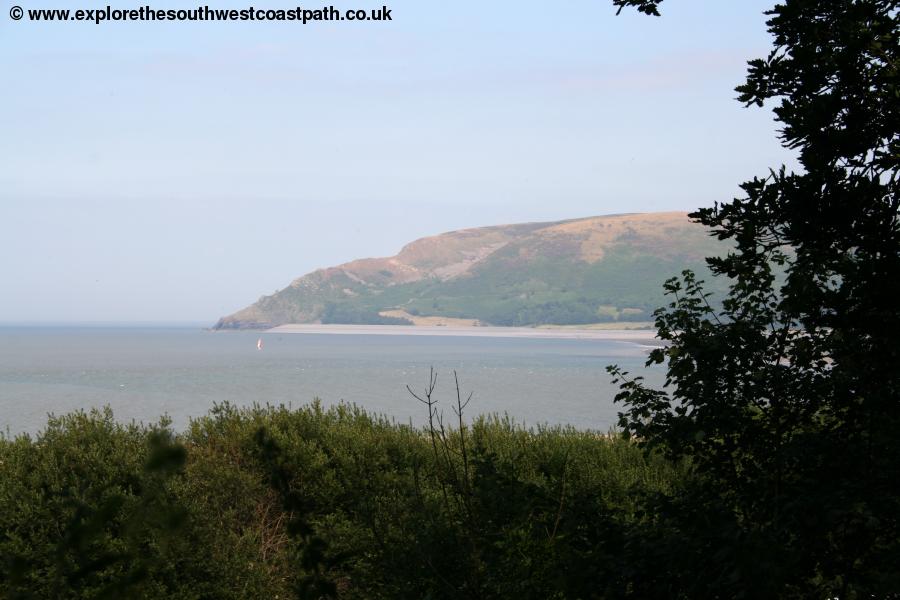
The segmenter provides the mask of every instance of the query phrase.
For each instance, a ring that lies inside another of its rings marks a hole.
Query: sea
[[[621,406],[613,402],[617,389],[605,367],[614,363],[660,387],[665,373],[658,367],[644,368],[648,348],[637,343],[590,339],[532,339],[489,337],[285,334],[238,331],[209,331],[199,327],[0,326],[0,430],[4,436],[37,435],[46,425],[48,415],[109,406],[118,421],[153,423],[166,414],[176,432],[186,429],[191,419],[202,416],[218,403],[301,406],[317,399],[325,406],[348,402],[401,423],[424,424],[428,411],[406,389],[421,393],[426,386],[431,368],[437,375],[436,400],[447,416],[456,397],[454,370],[464,398],[473,395],[466,412],[468,418],[483,414],[507,415],[524,426],[567,425],[606,433],[615,426]]]

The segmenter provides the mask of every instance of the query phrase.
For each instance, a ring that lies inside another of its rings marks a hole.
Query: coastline
[[[663,344],[656,337],[655,330],[596,329],[560,328],[502,327],[422,326],[382,325],[303,324],[286,324],[261,332],[267,334],[306,334],[353,335],[438,336],[477,337],[533,339],[574,339],[619,341],[650,345],[655,347]]]

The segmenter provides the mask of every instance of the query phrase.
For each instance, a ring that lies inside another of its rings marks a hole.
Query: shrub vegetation
[[[218,406],[177,435],[165,421],[150,426],[119,424],[109,410],[52,417],[43,433],[0,440],[0,590],[9,598],[481,598],[485,597],[570,598],[627,595],[629,583],[628,542],[645,521],[638,502],[643,495],[665,493],[680,483],[683,469],[657,455],[647,455],[630,442],[596,433],[556,427],[526,429],[503,417],[484,417],[451,429],[433,404],[431,426],[420,429],[398,424],[347,405],[326,409],[316,402],[303,408]]]

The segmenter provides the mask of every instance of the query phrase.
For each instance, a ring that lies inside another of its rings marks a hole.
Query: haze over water
[[[73,327],[1,327],[0,332],[0,428],[12,434],[35,433],[45,426],[48,413],[59,414],[109,405],[119,421],[156,421],[163,413],[171,416],[175,430],[183,430],[190,418],[203,415],[217,402],[301,405],[318,398],[327,406],[346,401],[400,421],[421,424],[428,413],[404,388],[423,389],[432,365],[439,372],[437,396],[448,415],[454,391],[451,371],[457,369],[463,393],[474,392],[468,414],[506,413],[526,425],[565,424],[604,432],[615,424],[618,408],[612,400],[616,390],[604,368],[613,362],[632,372],[643,371],[650,383],[661,384],[663,372],[644,368],[645,349],[633,343],[599,340],[520,339],[486,338],[294,334],[285,335],[238,332],[211,333],[197,328]],[[263,350],[255,348],[259,337],[263,338]]]

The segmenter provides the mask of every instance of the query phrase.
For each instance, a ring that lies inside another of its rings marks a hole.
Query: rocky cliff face
[[[218,321],[216,328],[266,328],[287,323],[396,323],[428,316],[468,319],[493,324],[589,323],[598,321],[647,319],[654,305],[661,300],[659,287],[665,278],[685,268],[703,268],[703,257],[720,252],[722,248],[682,212],[600,216],[557,222],[507,225],[461,230],[416,240],[391,257],[362,259],[303,275],[281,291]]]

